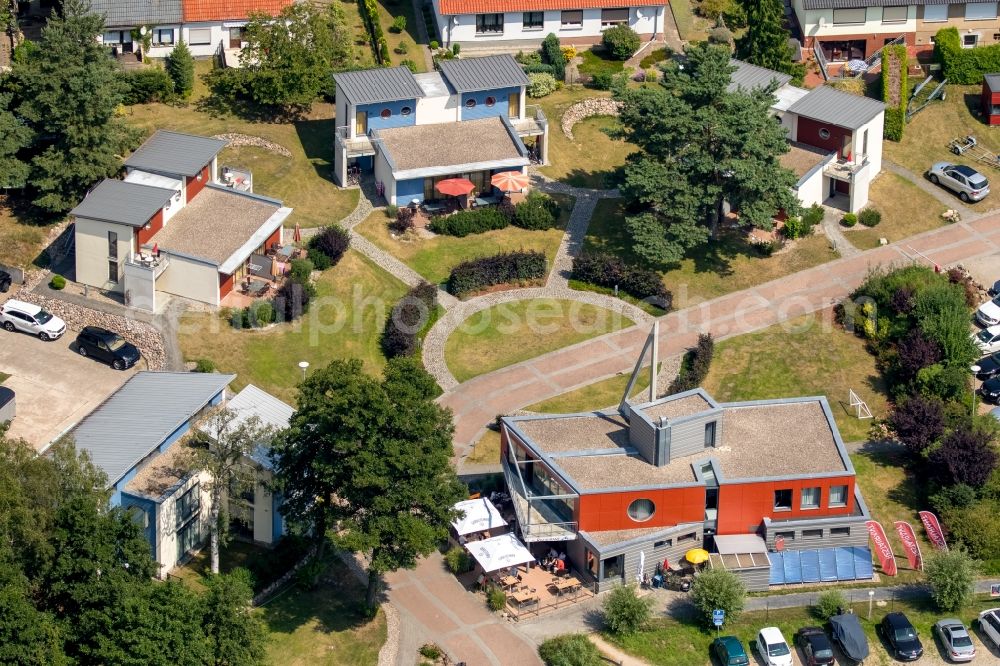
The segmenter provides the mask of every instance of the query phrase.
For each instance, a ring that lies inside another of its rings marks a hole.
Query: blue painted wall
[[[128,493],[121,493],[121,507],[126,510],[132,507],[137,507],[143,510],[146,516],[147,525],[144,531],[144,535],[149,543],[153,559],[157,561],[158,555],[156,550],[157,518],[157,503],[149,499],[132,495]]]
[[[368,130],[394,128],[415,125],[416,115],[416,99],[395,102],[361,105],[357,106],[357,111],[366,111],[368,115]],[[386,119],[381,118],[380,114],[386,107],[390,110],[392,115]],[[409,107],[411,111],[408,116],[401,115],[402,107]]]
[[[399,206],[408,205],[413,199],[417,199],[422,202],[424,199],[424,178],[401,180],[396,182],[396,198]]]
[[[461,101],[462,120],[472,120],[496,116],[507,117],[509,109],[509,98],[511,94],[520,92],[522,88],[516,87],[462,94]],[[486,105],[486,97],[494,97],[496,101],[492,108]],[[477,105],[469,109],[466,104],[469,99],[474,99]]]
[[[370,173],[374,168],[374,156],[361,156],[354,159],[363,172]]]
[[[272,544],[276,543],[282,538],[284,531],[284,525],[283,518],[280,512],[281,498],[279,494],[274,494],[272,497]]]

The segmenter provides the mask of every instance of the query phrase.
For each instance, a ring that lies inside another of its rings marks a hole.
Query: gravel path
[[[858,255],[861,251],[852,244],[845,235],[840,227],[839,220],[843,212],[828,206],[823,206],[824,212],[824,217],[822,223],[822,230],[841,257],[849,257]]]

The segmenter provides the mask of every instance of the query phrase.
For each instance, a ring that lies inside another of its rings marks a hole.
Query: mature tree
[[[53,15],[43,29],[39,49],[31,51],[23,61],[14,63],[12,73],[18,101],[15,114],[34,131],[33,156],[29,181],[34,191],[33,205],[49,214],[61,214],[69,211],[98,180],[115,174],[121,166],[120,157],[139,137],[116,113],[124,91],[124,84],[107,52],[95,39],[104,28],[103,17],[90,13],[85,0],[66,0],[61,17]]]
[[[433,380],[414,359],[399,358],[389,361],[381,381],[364,374],[360,360],[336,361],[311,375],[301,386],[299,404],[286,437],[279,438],[273,450],[277,484],[284,494],[283,514],[309,527],[323,544],[328,530],[338,522],[337,545],[369,554],[367,604],[373,608],[384,572],[415,566],[418,557],[430,553],[447,533],[455,504],[465,493],[450,464],[452,427],[450,413],[435,404],[436,388]]]
[[[942,441],[941,445],[930,453],[929,460],[941,481],[948,485],[962,483],[975,488],[982,487],[989,479],[998,462],[998,456],[988,433],[962,427],[954,430]]]
[[[645,627],[651,616],[651,598],[638,596],[634,585],[623,585],[615,588],[605,599],[602,605],[602,610],[604,622],[612,633],[621,636],[632,635]]]
[[[705,624],[711,626],[714,610],[721,609],[725,611],[725,618],[727,622],[735,620],[743,610],[746,596],[746,588],[742,580],[736,575],[730,571],[722,569],[712,569],[703,572],[695,578],[691,591],[692,600]]]
[[[243,417],[233,410],[224,407],[210,412],[202,422],[203,430],[199,428],[191,440],[192,467],[209,473],[210,479],[205,485],[211,497],[209,514],[211,573],[219,574],[219,545],[228,542],[229,524],[228,498],[254,491],[257,483],[257,466],[250,457],[260,445],[271,441],[275,435],[273,429],[264,425],[256,415]]]
[[[956,508],[942,512],[942,523],[947,526],[950,542],[962,544],[976,558],[984,561],[994,559],[1000,551],[1000,502],[993,500],[986,500],[961,508]]]
[[[924,572],[931,588],[932,596],[940,610],[947,613],[956,611],[967,605],[974,598],[974,584],[979,565],[967,552],[960,548],[955,548],[948,551],[935,551],[924,565]]]
[[[19,156],[30,143],[32,138],[32,131],[16,117],[11,108],[12,97],[10,93],[0,92],[0,189],[21,188],[26,184],[30,167]]]
[[[0,663],[30,666],[56,666],[69,663],[62,647],[63,642],[59,628],[51,614],[39,611],[32,603],[26,581],[12,566],[0,564]]]
[[[899,439],[912,453],[921,454],[944,434],[945,422],[944,412],[942,402],[935,398],[926,398],[916,395],[905,400],[894,409],[889,418],[889,422]]]
[[[668,61],[660,86],[618,90],[616,95],[623,103],[620,132],[615,133],[640,147],[627,161],[622,192],[632,210],[641,211],[625,219],[637,253],[652,261],[662,263],[676,262],[685,252],[715,236],[727,202],[737,213],[740,226],[771,229],[774,215],[783,210],[793,215],[799,207],[792,190],[797,180],[792,172],[779,164],[779,157],[789,149],[784,129],[771,117],[772,89],[727,91],[733,69],[727,48],[700,43],[687,48],[687,59],[683,66]]]
[[[176,93],[184,98],[188,98],[192,94],[194,82],[194,62],[193,57],[186,43],[181,39],[166,59],[166,69],[173,83]]]
[[[253,594],[251,576],[245,569],[236,569],[228,574],[210,577],[206,582],[207,589],[203,625],[208,640],[210,655],[209,662],[218,666],[250,666],[264,662],[266,634],[259,618],[250,611]]]
[[[793,50],[789,44],[790,34],[784,25],[784,6],[781,0],[755,0],[744,4],[747,17],[747,30],[737,42],[737,57],[745,61],[762,67],[791,75],[801,79],[804,74],[804,67],[792,61]]]

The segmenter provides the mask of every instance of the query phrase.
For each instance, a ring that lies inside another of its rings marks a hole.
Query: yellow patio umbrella
[[[692,564],[699,565],[709,560],[709,554],[706,550],[699,548],[688,550],[685,554],[685,559]]]

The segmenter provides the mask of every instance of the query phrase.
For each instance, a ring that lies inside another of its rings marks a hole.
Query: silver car
[[[963,202],[979,202],[989,194],[989,185],[987,179],[977,171],[969,166],[952,164],[947,162],[939,162],[932,165],[928,173],[928,178],[932,183],[942,185],[956,193]]]
[[[933,625],[933,633],[940,641],[950,660],[954,662],[966,662],[974,659],[976,651],[968,631],[964,624],[959,619],[941,619]]]

